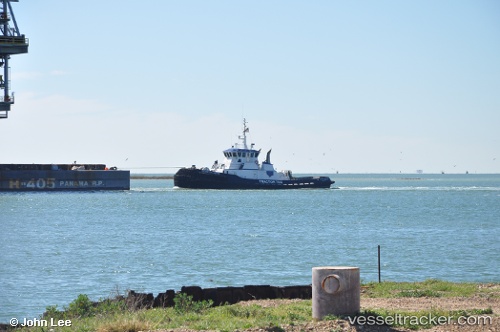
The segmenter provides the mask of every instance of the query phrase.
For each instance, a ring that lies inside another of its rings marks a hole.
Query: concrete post
[[[314,319],[323,319],[324,316],[331,315],[337,316],[344,315],[352,315],[360,312],[360,272],[358,267],[349,267],[333,266],[331,267],[316,267],[312,268],[312,314]]]

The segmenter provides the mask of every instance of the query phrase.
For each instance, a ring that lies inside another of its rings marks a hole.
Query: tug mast
[[[11,55],[28,53],[29,40],[22,34],[20,34],[11,4],[11,2],[18,2],[18,0],[0,0],[0,119],[7,118],[12,104],[14,104],[14,95],[10,90],[10,73],[9,60]]]

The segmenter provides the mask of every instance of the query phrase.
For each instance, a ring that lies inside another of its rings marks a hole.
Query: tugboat
[[[221,164],[216,160],[211,168],[206,167],[202,168],[198,168],[194,165],[188,168],[181,168],[174,176],[174,186],[182,188],[199,189],[290,189],[313,188],[329,188],[334,182],[330,178],[325,176],[315,177],[310,176],[306,177],[294,177],[289,170],[279,172],[275,170],[270,158],[271,150],[267,152],[266,159],[260,164],[258,160],[261,150],[255,150],[253,142],[248,148],[247,141],[247,134],[249,131],[245,118],[243,121],[243,135],[238,137],[240,141],[229,149],[223,151],[224,156],[224,160]]]

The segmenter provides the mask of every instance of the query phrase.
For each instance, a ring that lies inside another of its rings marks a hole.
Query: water
[[[312,266],[347,265],[360,266],[362,282],[377,281],[377,244],[382,246],[382,280],[415,281],[436,278],[454,281],[500,282],[500,175],[333,175],[339,190],[249,191],[219,191],[174,189],[172,180],[132,180],[129,192],[47,193],[2,193],[0,199],[0,322],[6,322],[11,318],[37,318],[48,305],[66,306],[80,294],[87,294],[94,300],[122,293],[129,289],[155,294],[186,285],[209,287],[267,284],[279,286],[310,284]]]

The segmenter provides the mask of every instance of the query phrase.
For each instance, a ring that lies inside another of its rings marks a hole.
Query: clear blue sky
[[[414,173],[418,168],[427,173],[500,172],[500,0],[387,1],[172,1],[168,0],[134,1],[21,1],[12,4],[19,28],[30,40],[29,53],[11,57],[11,85],[17,99],[7,120],[0,120],[1,163],[56,163],[73,162],[104,163],[130,169],[134,172],[174,172],[174,169],[138,169],[142,167],[184,166],[210,166],[238,137],[243,116],[249,121],[251,141],[264,151],[273,148],[272,160],[278,170],[290,169],[297,173],[399,172]]]

